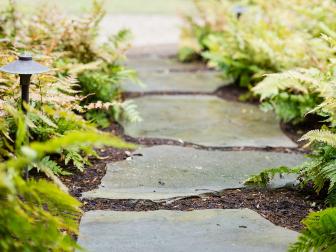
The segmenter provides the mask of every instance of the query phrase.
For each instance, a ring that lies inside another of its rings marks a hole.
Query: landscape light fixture
[[[29,92],[30,80],[32,75],[35,74],[43,73],[49,71],[49,68],[38,63],[34,61],[33,60],[31,55],[29,54],[23,54],[18,57],[18,60],[15,61],[4,66],[0,68],[0,71],[7,73],[14,74],[18,74],[20,79],[21,93],[21,106],[24,113],[26,113],[26,109],[25,108],[24,103],[29,104]],[[29,174],[28,169],[29,168],[26,168],[25,173],[25,178],[28,179]]]
[[[237,19],[241,19],[239,18],[246,12],[246,8],[242,6],[237,6],[234,8],[234,12],[236,15]]]
[[[38,74],[43,73],[49,71],[49,68],[38,63],[33,60],[31,55],[26,53],[21,55],[20,55],[17,60],[4,66],[0,68],[0,71],[7,73],[14,74],[18,74],[20,79],[21,93],[21,103],[23,111],[26,112],[25,110],[24,103],[29,104],[29,89],[31,76],[34,74]]]

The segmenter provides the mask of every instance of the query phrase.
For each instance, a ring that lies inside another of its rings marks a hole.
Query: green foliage
[[[318,193],[325,189],[331,196],[336,192],[336,134],[328,130],[324,129],[325,130],[318,130],[310,131],[299,140],[304,141],[308,141],[308,145],[313,145],[313,152],[308,156],[309,160],[298,167],[292,168],[282,167],[264,170],[260,174],[253,176],[246,181],[246,184],[266,185],[273,179],[276,174],[293,173],[299,174],[302,185],[306,185],[312,183],[314,190]],[[331,197],[328,202],[333,205],[332,197]]]
[[[319,104],[320,104],[322,99],[316,95],[300,94],[290,94],[286,92],[281,92],[269,101],[262,103],[261,108],[265,112],[273,110],[276,114],[283,122],[295,124],[299,123],[303,121],[307,113],[311,111]]]
[[[323,10],[329,11],[325,5],[319,0],[306,4],[312,11],[305,11],[305,4],[299,0],[291,1],[291,5],[286,1],[281,0],[259,1],[244,1],[214,0],[206,1],[194,0],[199,14],[194,17],[189,15],[185,19],[185,26],[182,30],[182,43],[180,57],[188,59],[193,52],[200,55],[208,61],[209,66],[222,70],[225,76],[233,78],[235,82],[241,86],[250,88],[261,80],[264,74],[279,72],[297,67],[314,67],[322,68],[327,62],[331,52],[324,40],[319,38],[314,30],[320,30],[321,24],[328,28],[332,22],[326,18],[316,13],[323,6]],[[238,19],[234,11],[236,5],[245,6],[247,11]],[[334,12],[336,8],[336,3],[328,1]],[[311,15],[320,21],[311,20]],[[303,26],[303,19],[308,25]],[[336,24],[335,17],[332,21]]]
[[[294,124],[303,121],[306,114],[314,111],[318,111],[317,107],[321,105],[324,101],[329,100],[333,93],[333,86],[334,78],[329,72],[324,74],[317,69],[298,69],[296,70],[291,70],[286,72],[267,75],[265,79],[259,83],[252,89],[254,93],[260,97],[263,103],[262,106],[268,110],[274,110],[280,119],[285,122],[289,122]],[[329,112],[325,111],[321,113],[316,113],[322,116],[327,116]],[[333,69],[332,64],[328,68]]]
[[[50,159],[50,156],[47,156],[43,158],[39,161],[33,163],[33,167],[37,169],[38,171],[42,170],[49,169],[56,175],[68,175],[72,174],[66,171],[56,162]]]
[[[48,6],[43,6],[32,15],[28,16],[16,13],[12,16],[20,15],[20,19],[16,19],[15,23],[18,31],[15,37],[15,47],[22,51],[31,51],[40,53],[46,56],[45,63],[50,64],[57,69],[57,77],[70,77],[71,81],[76,77],[79,83],[75,88],[78,92],[77,97],[83,96],[87,98],[81,100],[81,105],[87,105],[91,102],[101,101],[106,102],[122,102],[121,91],[121,83],[126,79],[137,80],[135,71],[125,68],[122,63],[125,59],[125,53],[130,46],[131,33],[127,30],[121,30],[116,34],[109,37],[106,42],[97,44],[97,40],[99,35],[99,26],[101,21],[105,15],[104,6],[102,1],[92,0],[92,7],[90,12],[79,17],[72,17]],[[105,118],[114,119],[112,114],[108,114]],[[6,32],[8,33],[10,26],[6,28]],[[45,9],[51,10],[45,13]]]
[[[270,182],[276,175],[279,175],[280,177],[285,174],[297,174],[299,173],[299,169],[297,168],[290,168],[282,166],[281,167],[266,169],[257,175],[252,176],[244,182],[246,186],[247,185],[252,185],[263,186],[267,186]]]
[[[78,234],[77,225],[81,214],[79,202],[67,193],[67,189],[56,176],[70,175],[63,165],[72,165],[81,171],[89,164],[89,156],[97,156],[95,149],[104,146],[112,146],[118,148],[133,148],[134,146],[125,142],[117,137],[97,130],[96,126],[82,117],[88,109],[84,102],[84,95],[93,95],[80,88],[82,84],[89,86],[86,81],[78,83],[77,77],[82,74],[90,76],[95,68],[99,74],[96,88],[89,91],[100,96],[94,97],[93,102],[103,98],[111,104],[112,117],[129,119],[124,114],[135,117],[134,106],[120,100],[119,82],[130,76],[134,77],[134,72],[121,67],[120,62],[126,49],[122,44],[128,36],[128,32],[122,31],[99,48],[94,42],[97,35],[98,25],[104,12],[100,3],[94,1],[93,12],[87,17],[76,20],[42,11],[36,16],[17,18],[13,1],[5,15],[0,14],[0,38],[4,37],[7,39],[0,39],[0,66],[15,60],[19,51],[27,49],[47,56],[38,58],[41,63],[57,68],[58,73],[52,73],[33,76],[31,88],[31,99],[29,104],[24,104],[27,114],[21,111],[19,86],[16,76],[0,73],[0,234],[0,251],[8,252],[15,251],[73,251],[79,248],[72,236]],[[28,180],[24,180],[22,175],[26,169],[34,169],[43,174],[36,178],[32,177]],[[114,89],[105,89],[110,85]],[[96,91],[102,89],[101,95]],[[106,111],[102,107],[100,112]]]
[[[128,100],[124,102],[108,102],[102,103],[104,102],[99,101],[95,103],[91,103],[87,108],[89,112],[86,117],[104,127],[104,125],[108,126],[106,118],[106,114],[112,115],[119,122],[123,121],[136,122],[140,122],[142,119],[139,114],[137,110],[137,106],[132,100]],[[103,114],[102,111],[107,111]]]
[[[66,193],[65,187],[54,174],[64,174],[65,172],[57,163],[50,159],[49,155],[61,154],[66,150],[82,150],[90,153],[91,148],[94,146],[98,147],[103,145],[114,146],[120,148],[133,148],[134,146],[126,143],[120,139],[105,133],[95,132],[91,130],[87,131],[72,131],[60,137],[54,137],[44,143],[40,142],[34,142],[27,146],[25,145],[27,136],[27,123],[24,123],[26,118],[23,114],[17,111],[15,119],[17,122],[16,146],[15,157],[7,160],[0,164],[0,230],[1,237],[0,246],[0,251],[73,251],[73,249],[78,247],[70,235],[77,233],[77,222],[80,214],[79,203]],[[41,171],[56,184],[53,184],[42,179],[37,181],[33,180],[26,181],[22,179],[21,174],[26,167],[34,167]],[[67,151],[66,162],[73,159],[76,166],[76,159],[80,159],[78,165],[82,164],[81,156],[73,152]]]
[[[87,96],[86,102],[95,102],[99,101],[106,102],[110,102],[114,100],[118,100],[120,96],[120,83],[131,76],[132,76],[133,80],[136,79],[136,74],[134,71],[126,69],[122,66],[108,64],[103,68],[99,71],[95,70],[86,71],[77,76],[81,87],[81,91],[83,95]]]
[[[310,214],[303,222],[305,228],[299,237],[297,242],[292,245],[289,249],[289,252],[303,252],[318,251],[331,252],[336,250],[336,208],[328,208],[328,209],[318,212]]]

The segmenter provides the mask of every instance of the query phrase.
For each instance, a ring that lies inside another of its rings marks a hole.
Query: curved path
[[[144,120],[140,123],[132,125],[124,124],[125,134],[137,138],[173,139],[181,143],[188,142],[201,148],[161,145],[149,147],[140,146],[129,159],[117,163],[107,164],[107,172],[99,188],[90,192],[84,193],[83,197],[91,199],[124,199],[129,200],[144,199],[156,201],[167,201],[219,191],[225,189],[243,187],[243,181],[250,175],[258,172],[265,168],[283,165],[294,166],[303,161],[303,155],[290,152],[285,154],[283,150],[295,150],[296,146],[281,130],[274,115],[270,113],[262,113],[256,106],[237,102],[222,100],[215,95],[215,90],[229,82],[217,79],[216,72],[206,70],[200,65],[185,65],[177,62],[168,55],[173,51],[168,47],[163,47],[162,51],[157,50],[152,54],[145,50],[136,51],[131,55],[129,64],[137,69],[143,82],[148,85],[142,89],[132,83],[125,83],[125,90],[136,95],[135,101]],[[297,233],[274,225],[252,210],[242,209],[238,210],[199,210],[190,212],[170,211],[135,212],[101,211],[86,212],[81,221],[79,243],[92,252],[118,251],[122,252],[135,251],[143,252],[158,251],[207,251],[211,252],[228,251],[286,251],[287,246],[296,239]],[[295,178],[276,179],[271,186],[278,187],[295,183]],[[230,147],[242,147],[242,151],[237,151]],[[265,151],[273,148],[274,152]]]

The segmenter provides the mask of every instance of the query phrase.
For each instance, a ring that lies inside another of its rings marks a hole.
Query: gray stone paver
[[[133,137],[162,138],[186,141],[205,146],[215,146],[219,147],[228,146],[244,146],[263,147],[267,146],[278,147],[296,147],[296,144],[291,141],[281,130],[274,113],[264,113],[256,106],[235,102],[222,100],[213,96],[145,96],[134,100],[143,119],[141,123],[134,124],[124,123],[125,133]]]
[[[205,65],[202,63],[190,63],[190,64],[178,62],[177,59],[172,58],[150,57],[143,57],[139,58],[135,57],[137,58],[132,58],[128,60],[126,65],[130,68],[137,70],[139,72],[148,73],[161,72],[165,72],[165,73],[177,71],[182,72],[189,71],[194,71],[205,70]]]
[[[141,86],[131,81],[124,83],[122,87],[125,91],[132,92],[198,92],[206,92],[210,93],[216,91],[220,87],[231,83],[231,81],[225,81],[219,78],[219,72],[206,72],[202,71],[200,72],[184,72],[162,73],[147,73],[139,72],[139,78],[144,84],[144,86]]]
[[[274,225],[260,216],[254,211],[246,209],[238,210],[205,210],[188,212],[172,211],[137,212],[113,212],[96,211],[85,213],[80,226],[79,244],[85,247],[90,252],[185,252],[189,251],[198,252],[221,252],[225,251],[232,252],[286,252],[289,244],[295,241],[297,233]]]
[[[301,163],[304,159],[303,155],[252,151],[217,151],[197,150],[193,148],[170,146],[156,146],[145,148],[138,150],[131,160],[127,160],[109,164],[107,168],[107,172],[99,189],[82,194],[85,198],[133,199],[143,199],[158,200],[190,196],[195,195],[232,188],[239,188],[243,187],[243,182],[251,175],[258,173],[266,168],[275,167],[283,165],[291,166],[295,166]],[[278,187],[295,182],[296,176],[290,176],[283,179],[276,179],[271,186]]]

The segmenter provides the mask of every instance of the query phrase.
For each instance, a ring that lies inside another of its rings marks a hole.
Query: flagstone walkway
[[[141,146],[126,160],[107,165],[107,172],[98,189],[83,194],[83,198],[96,199],[102,198],[111,199],[144,199],[156,201],[167,201],[219,191],[226,189],[243,187],[243,182],[249,175],[257,173],[266,168],[283,165],[294,166],[304,161],[302,154],[284,153],[275,149],[295,149],[296,145],[282,132],[274,114],[261,112],[257,106],[219,99],[215,94],[215,90],[229,82],[218,79],[216,72],[206,70],[198,64],[182,65],[162,53],[155,55],[138,53],[130,57],[129,65],[135,67],[139,72],[141,79],[148,86],[141,88],[132,83],[125,83],[125,91],[139,93],[138,98],[134,99],[143,118],[143,123],[123,125],[126,134],[135,138],[151,138],[176,140],[181,143],[188,142],[196,145],[201,148],[162,145],[156,146]],[[107,252],[116,251],[120,252],[183,251],[215,252],[224,251],[286,251],[287,246],[296,239],[297,233],[274,225],[250,209],[216,210],[200,210],[188,212],[172,211],[134,212],[102,211],[92,211],[84,214],[80,227],[79,243],[91,252]],[[271,186],[276,187],[295,184],[295,177],[288,176],[284,179],[276,179]],[[230,147],[250,147],[249,151],[230,150]],[[270,147],[274,148],[274,152],[265,151]]]

